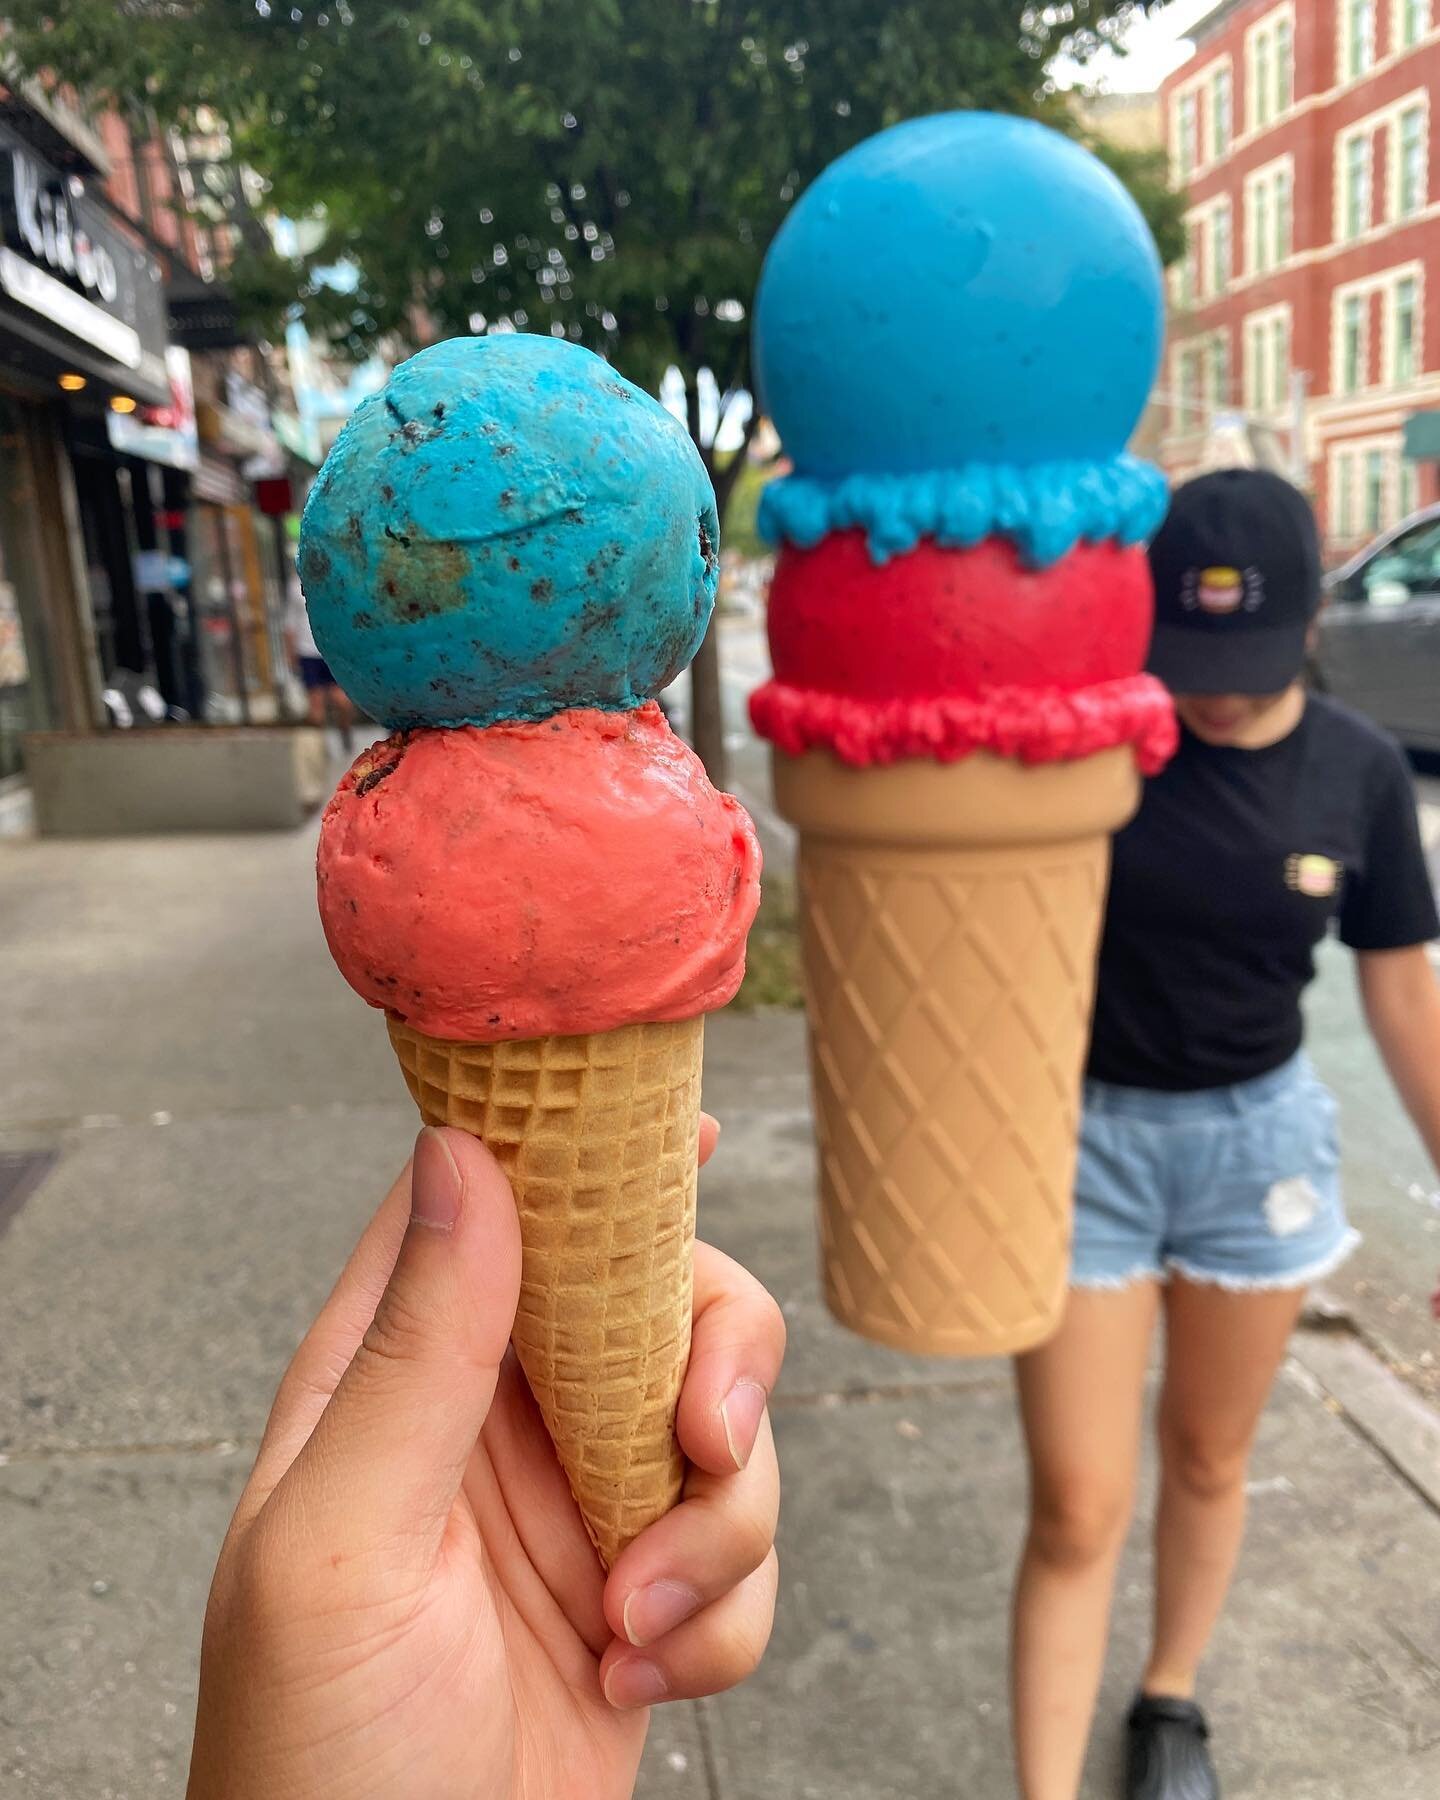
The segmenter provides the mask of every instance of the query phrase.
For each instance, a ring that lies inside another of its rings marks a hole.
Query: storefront
[[[106,420],[170,401],[162,270],[127,224],[86,190],[83,175],[57,166],[10,122],[0,122],[0,781],[19,773],[23,732],[41,727],[84,729],[103,724],[115,667],[146,673],[151,637],[135,569],[143,530],[154,532],[153,506],[143,505],[144,527],[137,523],[133,471],[110,443]]]

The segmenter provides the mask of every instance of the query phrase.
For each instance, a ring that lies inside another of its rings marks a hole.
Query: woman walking
[[[1245,1471],[1255,1431],[1308,1284],[1334,1270],[1356,1244],[1340,1199],[1333,1102],[1302,1052],[1301,994],[1314,973],[1313,951],[1332,925],[1355,954],[1367,1023],[1430,1155],[1440,1163],[1440,991],[1423,946],[1440,932],[1405,764],[1396,746],[1370,722],[1304,687],[1300,676],[1321,590],[1316,523],[1300,493],[1274,474],[1236,469],[1202,477],[1179,489],[1151,552],[1158,618],[1150,665],[1176,695],[1182,746],[1116,844],[1083,1121],[1070,1304],[1059,1336],[1016,1364],[1032,1482],[1029,1530],[1015,1597],[1013,1681],[1019,1779],[1024,1800],[1075,1800],[1102,1669],[1115,1569],[1131,1515],[1149,1350],[1163,1322],[1164,1372],[1157,1421],[1162,1477],[1156,1522],[1153,1639],[1130,1718],[1127,1793],[1134,1800],[1212,1800],[1220,1792],[1195,1691],[1199,1667],[1230,1582],[1243,1537]]]

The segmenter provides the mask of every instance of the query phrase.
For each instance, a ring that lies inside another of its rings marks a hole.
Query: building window
[[[1418,470],[1416,463],[1402,456],[1399,473],[1400,516],[1407,517],[1419,509]]]
[[[1397,215],[1403,218],[1417,211],[1425,204],[1427,184],[1426,108],[1417,103],[1407,108],[1400,114],[1398,123],[1397,188]]]
[[[1248,274],[1261,274],[1277,267],[1289,258],[1292,247],[1291,169],[1283,162],[1252,174],[1246,181],[1246,264]]]
[[[1411,48],[1425,36],[1429,26],[1429,0],[1395,0],[1394,28],[1393,41],[1400,48]]]
[[[1262,180],[1251,183],[1249,199],[1247,251],[1247,264],[1250,274],[1260,273],[1270,267],[1269,251],[1273,241],[1272,237],[1270,211],[1270,184]]]
[[[1270,123],[1275,111],[1272,72],[1272,33],[1262,30],[1253,38],[1251,80],[1252,95],[1251,108],[1251,130],[1261,130]]]
[[[1244,402],[1246,410],[1253,414],[1277,413],[1288,404],[1290,379],[1290,322],[1287,309],[1261,315],[1255,315],[1246,321],[1244,336]]]
[[[1275,262],[1279,264],[1288,260],[1292,249],[1292,201],[1291,196],[1292,176],[1288,166],[1277,169],[1273,178],[1274,198],[1274,244]]]
[[[1198,166],[1198,132],[1197,95],[1193,90],[1180,95],[1177,105],[1177,163],[1178,175],[1182,181],[1188,179]]]
[[[1290,381],[1290,322],[1288,314],[1281,314],[1272,320],[1270,326],[1270,403],[1272,410],[1279,411],[1288,404]]]
[[[1344,541],[1355,536],[1354,521],[1354,462],[1352,456],[1343,452],[1336,455],[1334,461],[1334,516],[1332,524],[1333,534]]]
[[[1286,8],[1265,18],[1246,34],[1246,118],[1248,131],[1262,131],[1289,109],[1293,100],[1293,29],[1290,9]]]
[[[1228,151],[1232,134],[1232,79],[1229,67],[1223,65],[1216,69],[1209,86],[1209,107],[1212,160],[1218,160]]]
[[[1210,340],[1208,358],[1209,397],[1212,407],[1222,409],[1230,405],[1230,363],[1228,334],[1222,332]]]
[[[1195,304],[1198,288],[1198,223],[1194,220],[1187,220],[1185,226],[1185,247],[1177,269],[1178,304],[1183,307],[1189,307]]]
[[[1372,145],[1371,134],[1365,131],[1341,140],[1338,152],[1341,163],[1341,235],[1344,240],[1355,239],[1370,226]]]
[[[1214,209],[1210,219],[1209,241],[1210,261],[1210,290],[1213,295],[1223,294],[1228,287],[1232,272],[1232,238],[1230,205],[1227,201]]]
[[[1364,349],[1366,314],[1368,307],[1368,297],[1362,294],[1351,293],[1344,298],[1341,311],[1338,378],[1335,385],[1338,393],[1351,394],[1359,390],[1364,372]]]
[[[1417,315],[1418,305],[1417,282],[1413,276],[1406,276],[1397,281],[1391,291],[1391,382],[1400,385],[1413,380],[1417,372]]]
[[[1293,101],[1293,33],[1290,17],[1286,15],[1276,19],[1274,31],[1274,49],[1276,112],[1282,113],[1288,110]]]
[[[1200,347],[1191,345],[1183,348],[1178,352],[1178,403],[1176,409],[1177,430],[1182,433],[1197,431],[1201,424],[1202,367]]]
[[[1375,15],[1374,0],[1341,0],[1339,15],[1341,39],[1339,64],[1343,81],[1354,81],[1371,69],[1375,59]]]
[[[1385,471],[1385,455],[1381,449],[1370,449],[1365,453],[1364,466],[1364,510],[1363,527],[1366,535],[1373,535],[1380,530],[1384,521]]]

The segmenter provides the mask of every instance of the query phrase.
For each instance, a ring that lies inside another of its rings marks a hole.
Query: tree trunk
[[[723,697],[718,640],[718,609],[691,664],[691,741],[713,785],[724,790],[728,783],[728,757],[724,733]],[[753,410],[738,448],[725,468],[716,468],[714,445],[701,442],[698,385],[687,377],[687,422],[715,491],[722,538],[729,499],[744,463],[759,418]]]
[[[706,634],[692,662],[690,672],[691,717],[690,722],[691,742],[715,788],[725,789],[728,780],[717,634],[718,614],[712,613]],[[713,447],[702,442],[698,372],[685,368],[687,426],[713,484],[714,478]]]

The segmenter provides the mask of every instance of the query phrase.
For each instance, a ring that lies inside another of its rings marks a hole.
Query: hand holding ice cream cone
[[[520,1211],[525,1261],[515,1347],[603,1561],[611,1565],[629,1540],[679,1498],[683,1470],[674,1421],[688,1351],[702,1017],[735,994],[758,897],[758,848],[743,809],[715,790],[649,698],[691,658],[708,622],[718,568],[718,527],[708,481],[683,428],[591,353],[551,339],[510,337],[445,343],[407,362],[342,432],[305,512],[301,562],[317,636],[351,692],[398,733],[358,759],[326,811],[319,854],[320,904],[328,941],[346,980],[387,1018],[391,1039],[423,1117],[480,1135],[508,1173]]]

